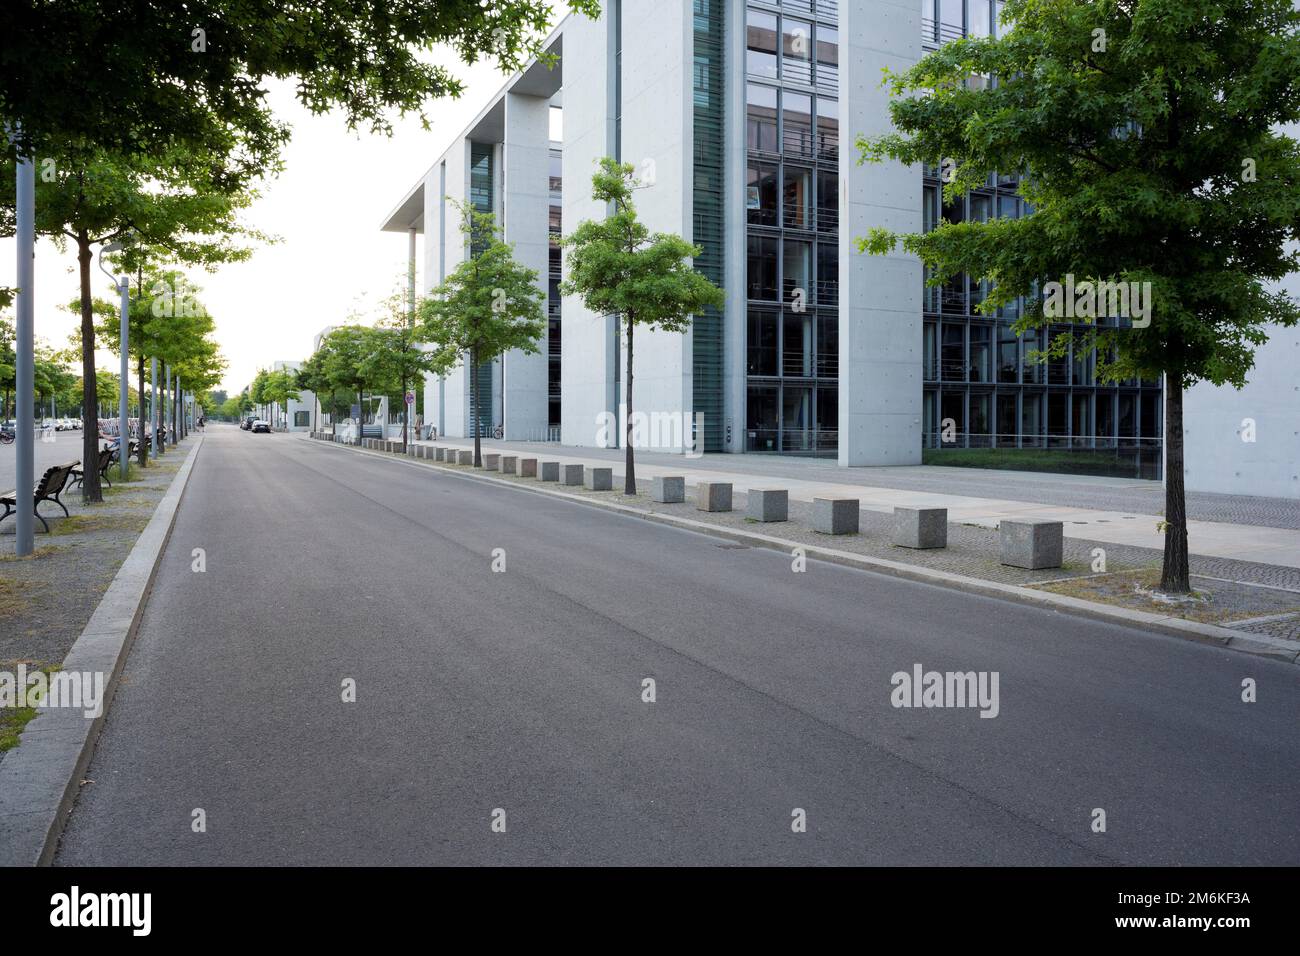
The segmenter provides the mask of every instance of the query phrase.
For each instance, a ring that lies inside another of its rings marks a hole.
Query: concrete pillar
[[[917,258],[898,252],[882,257],[857,253],[854,243],[874,225],[908,233],[922,230],[922,186],[920,170],[891,161],[858,165],[852,142],[858,134],[873,136],[892,131],[888,92],[880,83],[882,66],[902,70],[921,57],[920,5],[913,0],[878,0],[872,3],[850,3],[840,6],[840,80],[839,385],[838,462],[845,466],[918,464],[921,459],[922,361],[922,266]]]

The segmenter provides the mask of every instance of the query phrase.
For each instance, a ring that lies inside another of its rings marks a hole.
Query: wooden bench
[[[108,472],[117,459],[116,450],[111,447],[104,447],[99,453],[97,469],[102,480],[106,482],[111,489],[112,482],[108,477]],[[72,470],[70,477],[72,485],[81,485],[84,480],[84,469],[77,467]]]
[[[50,530],[44,518],[39,513],[38,508],[40,501],[54,501],[64,512],[65,516],[71,516],[59,497],[66,487],[72,472],[81,462],[75,461],[66,464],[53,466],[46,470],[33,492],[33,513],[41,522],[47,534]],[[0,504],[4,505],[6,511],[0,517],[0,523],[11,514],[17,513],[17,491],[13,490],[0,497]]]

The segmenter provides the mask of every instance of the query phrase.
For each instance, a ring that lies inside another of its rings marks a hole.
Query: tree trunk
[[[359,446],[362,444],[362,425],[364,417],[362,406],[362,389],[357,392],[358,402],[357,433],[355,444]]]
[[[88,408],[98,408],[95,368],[95,339],[91,289],[90,265],[92,256],[89,237],[83,229],[77,237],[80,290],[83,390],[83,405]],[[101,502],[103,498],[98,467],[99,445],[99,422],[89,423],[83,421],[83,438],[82,461],[83,467],[82,496],[85,503]],[[119,457],[127,454],[126,436],[119,436]]]
[[[477,349],[471,349],[471,410],[474,438],[474,467],[481,467],[480,421],[478,380],[479,368]]]
[[[1165,516],[1166,526],[1161,585],[1161,590],[1167,593],[1185,594],[1190,592],[1190,580],[1184,479],[1183,388],[1180,375],[1176,373],[1166,374],[1166,407],[1165,440],[1166,455],[1165,476],[1166,497]]]
[[[145,437],[145,426],[143,413],[144,409],[145,379],[145,361],[143,356],[138,356],[138,379],[139,411],[137,416],[138,426],[138,450],[137,454],[138,462],[141,468],[147,467],[148,446]]]
[[[171,421],[170,436],[173,447],[177,446],[179,441],[178,426],[179,379],[176,375],[173,379],[171,387]]]
[[[408,449],[409,407],[406,403],[407,380],[404,371],[401,384],[402,393],[403,439],[403,454],[408,453]]]
[[[626,412],[625,433],[625,480],[624,495],[634,496],[637,492],[634,461],[632,412],[633,406],[633,337],[634,323],[628,318],[627,326],[626,398],[625,403]]]

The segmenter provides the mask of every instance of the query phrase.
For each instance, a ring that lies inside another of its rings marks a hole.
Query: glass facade
[[[745,49],[747,162],[745,176],[747,301],[745,446],[746,451],[834,457],[838,449],[838,171],[839,143],[837,3],[787,0],[783,3],[750,3],[747,9]]]
[[[490,143],[470,142],[470,203],[475,210],[482,213],[494,213],[494,166],[495,146]],[[474,413],[467,408],[467,419],[470,423],[469,438],[474,435],[476,426],[480,436],[486,437],[492,434],[493,406],[493,372],[492,361],[480,363],[476,376],[478,419],[477,424],[468,417]],[[470,255],[476,255],[479,250],[471,248]]]
[[[1088,325],[1058,325],[1017,335],[1011,326],[1022,315],[1023,299],[988,314],[979,308],[989,290],[987,281],[967,275],[938,286],[925,285],[923,296],[923,446],[926,462],[959,464],[974,459],[968,449],[1036,449],[1071,453],[1062,457],[1039,456],[1037,465],[1009,454],[1004,464],[1158,478],[1161,465],[1162,393],[1158,382],[1130,381],[1105,386],[1096,382],[1096,355],[1070,347],[1062,356],[1041,361],[1032,359],[1072,331],[1082,333]],[[943,201],[938,167],[927,167],[923,177],[923,227],[927,232],[940,222],[986,221],[991,218],[1017,218],[1033,212],[1017,194],[1019,179],[1015,174],[991,174],[984,185],[949,203]],[[921,0],[924,47],[931,48],[956,37],[996,35],[1002,3],[988,0]]]
[[[547,312],[548,320],[547,354],[548,358],[548,426],[554,430],[561,426],[562,391],[561,366],[561,296],[560,291],[562,260],[562,251],[559,241],[562,231],[562,149],[552,148],[549,154],[549,219],[548,226],[549,244]]]
[[[724,131],[725,101],[723,24],[726,0],[694,0],[693,5],[693,240],[702,250],[695,262],[695,268],[718,286],[723,285],[724,257]],[[724,325],[721,311],[710,306],[694,317],[692,340],[692,400],[696,422],[703,416],[703,436],[693,436],[698,450],[710,452],[725,451],[724,414]]]

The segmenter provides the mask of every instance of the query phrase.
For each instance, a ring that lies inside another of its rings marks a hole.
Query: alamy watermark
[[[41,709],[58,708],[82,709],[86,718],[97,718],[103,713],[104,672],[73,672],[57,671],[48,675],[37,668],[29,672],[25,664],[19,664],[16,672],[0,671],[0,709],[29,707]]]
[[[595,415],[596,447],[613,447],[616,439],[627,435],[630,419],[631,431],[630,445],[635,449],[681,449],[685,457],[693,459],[702,457],[704,442],[704,415],[701,411],[692,417],[688,412],[633,411],[629,417],[625,404],[620,404],[618,416],[608,410]]]
[[[1069,319],[1130,318],[1134,328],[1150,327],[1153,295],[1151,282],[1121,282],[1085,280],[1077,283],[1073,274],[1066,274],[1064,283],[1053,281],[1045,283],[1043,313],[1049,319]]]
[[[955,672],[925,671],[920,663],[915,663],[911,672],[899,671],[891,675],[891,684],[894,688],[889,697],[894,708],[979,708],[981,718],[996,718],[999,713],[999,672],[979,671]]]

